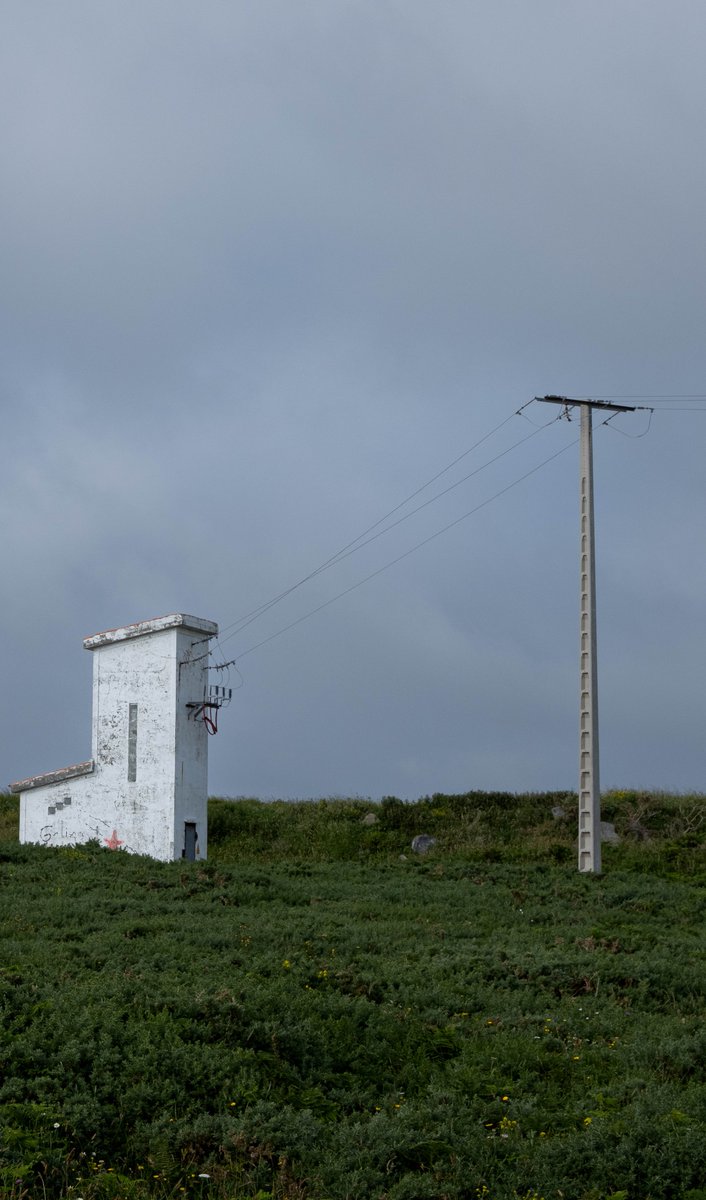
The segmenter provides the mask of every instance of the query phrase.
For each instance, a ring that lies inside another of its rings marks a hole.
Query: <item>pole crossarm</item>
[[[585,399],[575,399],[553,395],[546,395],[542,397],[537,396],[533,398],[537,401],[559,404],[565,406],[583,406],[600,409],[615,411],[636,411],[638,406],[620,405],[597,400]]]

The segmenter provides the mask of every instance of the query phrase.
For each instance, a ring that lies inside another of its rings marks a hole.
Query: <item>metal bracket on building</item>
[[[203,700],[196,702],[187,702],[186,707],[190,710],[188,719],[203,720],[209,734],[214,735],[218,730],[218,712],[221,708],[226,707],[230,704],[232,697],[232,689],[219,685],[204,685],[204,693]]]

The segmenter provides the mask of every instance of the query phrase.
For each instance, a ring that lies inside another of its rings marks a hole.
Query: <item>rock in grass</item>
[[[371,826],[378,823],[378,818],[376,814],[372,812],[369,812],[362,818],[361,823],[365,826]]]
[[[608,843],[617,844],[621,841],[619,834],[616,831],[614,824],[606,821],[601,821],[601,840]]]
[[[411,847],[414,852],[420,854],[426,854],[436,843],[436,839],[430,835],[422,834],[415,836],[411,844]]]

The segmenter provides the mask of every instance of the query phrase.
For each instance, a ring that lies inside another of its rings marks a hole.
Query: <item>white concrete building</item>
[[[27,778],[11,785],[11,791],[20,793],[20,842],[57,846],[75,844],[97,839],[104,846],[150,856],[160,860],[203,859],[207,853],[207,774],[209,722],[217,715],[217,703],[208,694],[208,640],[219,633],[216,623],[183,614],[173,614],[92,635],[82,643],[93,655],[92,756],[88,761],[48,774]]]

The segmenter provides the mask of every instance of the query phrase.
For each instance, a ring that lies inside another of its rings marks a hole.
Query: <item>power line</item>
[[[495,434],[538,398],[535,397],[510,414],[494,428],[419,487],[360,534],[306,575],[268,601],[223,628],[218,640],[219,648],[304,584],[389,532],[450,492],[559,420],[563,414],[540,426],[533,425],[532,432],[390,524],[384,524],[392,516]],[[565,451],[566,446],[478,505],[362,579],[244,651],[235,659],[213,665],[213,669],[221,670],[236,663],[241,658],[280,636],[385,571],[507,492]],[[192,661],[213,657],[211,652],[207,652]],[[612,417],[601,423],[607,425]],[[222,635],[230,630],[226,638]]]
[[[504,457],[516,448],[530,440],[561,417],[556,417],[543,425],[534,427],[533,431],[444,489],[381,529],[377,528],[413,497],[410,497],[373,525],[367,532],[370,536],[362,534],[356,539],[299,582],[283,592],[247,616],[225,627],[224,632],[231,630],[229,638],[240,632],[301,585],[348,558],[423,510]],[[416,491],[413,495],[419,495],[428,484]]]
[[[579,439],[575,438],[560,449],[513,481],[468,511],[417,543],[415,545],[358,581],[277,631],[253,645],[228,662],[218,665],[216,670],[238,663],[241,659],[297,626],[378,576],[493,502],[547,465],[577,443]],[[236,630],[226,638],[219,640],[226,642],[240,631]]]
[[[624,437],[634,440],[647,436],[650,431],[653,415],[655,410],[649,407],[648,411],[649,415],[647,427],[641,433],[635,434],[631,434],[618,426],[611,424],[617,413],[602,422],[604,426],[608,427],[614,432],[620,433]]]
[[[511,413],[496,426],[449,463],[361,533],[314,569],[290,586],[224,627],[220,632],[221,636],[230,630],[237,632],[246,627],[300,587],[368,543],[364,539],[392,516],[466,457],[496,434],[516,416],[520,415],[534,402],[533,398]],[[527,439],[522,439],[517,443],[452,486],[457,486],[517,446]],[[208,639],[200,639],[192,643],[192,647],[202,643]],[[211,657],[213,651],[209,651],[200,657]],[[397,522],[387,528],[394,528]],[[446,494],[447,489],[438,496]]]
[[[526,407],[534,401],[529,401],[519,409],[510,414],[493,429],[464,451],[438,472],[356,537],[341,548],[317,567],[290,586],[259,606],[224,627],[222,634],[237,625],[243,627],[268,610],[295,590],[334,564],[351,550],[359,542],[461,461],[498,432]]]

